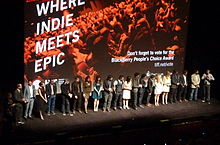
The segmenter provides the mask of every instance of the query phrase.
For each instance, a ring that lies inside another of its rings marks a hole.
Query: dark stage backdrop
[[[121,74],[127,75],[131,75],[135,72],[145,73],[149,71],[154,73],[159,72],[161,73],[175,69],[179,71],[183,70],[184,65],[188,18],[189,0],[94,0],[26,0],[24,5],[25,25],[24,52],[25,74],[25,79],[30,79],[67,78],[71,79],[75,76],[78,75],[84,78],[88,75],[93,79],[97,74],[104,76],[111,74],[116,77]]]

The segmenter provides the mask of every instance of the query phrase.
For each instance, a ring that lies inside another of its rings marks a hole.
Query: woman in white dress
[[[163,91],[163,83],[161,75],[157,74],[159,75],[156,75],[155,80],[155,89],[154,91],[155,97],[154,96],[155,106],[159,106],[159,98],[161,94]]]
[[[128,105],[129,98],[130,100],[131,98],[132,83],[131,78],[129,75],[126,79],[126,80],[123,84],[122,86],[123,90],[122,99],[123,97],[123,109],[130,109]]]
[[[171,80],[171,76],[170,78],[171,74],[169,71],[168,71],[164,77],[163,75],[163,88],[164,86],[163,90],[162,99],[162,104],[168,104],[167,102],[168,96],[169,91],[170,93]]]

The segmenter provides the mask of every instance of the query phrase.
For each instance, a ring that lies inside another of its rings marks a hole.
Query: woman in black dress
[[[85,102],[84,100],[85,113],[87,114],[88,112],[88,108],[87,110],[88,106],[88,102],[90,95],[91,97],[92,89],[92,84],[91,80],[89,76],[88,75],[85,79],[85,81],[83,83],[83,94],[84,98]]]
[[[44,120],[43,113],[45,110],[45,105],[47,102],[47,100],[45,90],[44,84],[45,83],[41,82],[39,83],[39,87],[37,91],[38,91],[38,95],[36,96],[38,101],[37,100],[38,104],[37,102],[38,106],[38,112],[39,110],[41,120]]]

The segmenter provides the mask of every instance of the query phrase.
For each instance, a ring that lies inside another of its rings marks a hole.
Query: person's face
[[[124,81],[124,77],[121,77],[121,80]]]
[[[109,77],[111,78],[108,80],[112,81],[113,79],[113,77]]]
[[[18,86],[18,90],[19,88],[21,91],[22,87],[22,84],[19,84]]]
[[[196,71],[196,74],[199,74],[199,71]]]
[[[55,82],[52,80],[50,80],[50,84],[53,84]]]
[[[79,78],[76,78],[76,82],[79,82],[80,81]]]
[[[210,72],[210,70],[205,71],[207,72],[208,75]]]
[[[32,85],[32,81],[28,81],[28,85],[31,86]]]
[[[100,78],[96,79],[99,81],[102,79]]]

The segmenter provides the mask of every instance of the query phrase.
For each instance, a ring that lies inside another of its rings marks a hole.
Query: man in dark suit
[[[171,105],[172,103],[176,103],[177,99],[176,97],[177,97],[179,82],[179,76],[177,71],[175,70],[174,70],[171,76],[171,81],[170,94],[169,92],[170,96],[170,101]]]
[[[111,103],[113,95],[114,85],[113,80],[113,76],[109,75],[106,80],[105,80],[103,84],[104,92],[103,91],[104,95],[104,99],[103,112],[106,112],[106,110],[109,112],[111,112],[110,107],[111,107]]]
[[[73,114],[75,114],[76,109],[76,107],[79,112],[80,113],[82,113],[82,107],[83,91],[83,86],[82,82],[78,76],[77,76],[71,86],[72,87],[73,101]]]
[[[147,89],[146,88],[147,92],[147,99],[146,106],[150,107],[153,105],[150,104],[150,100],[153,92],[154,82],[154,80],[155,76],[153,75],[152,74],[148,80]]]
[[[46,86],[46,92],[48,99],[48,104],[47,113],[49,116],[51,112],[52,115],[55,115],[55,111],[54,113],[55,107],[55,103],[56,99],[57,89],[56,85],[52,79],[50,79],[50,81]]]
[[[29,80],[27,85],[25,86],[24,93],[24,98],[26,99],[25,112],[24,117],[26,120],[29,116],[30,119],[32,119],[32,112],[34,104],[34,101],[36,97],[35,87],[32,82],[33,81]]]
[[[23,95],[22,88],[22,84],[17,84],[17,87],[14,93],[14,97],[15,109],[15,120],[17,124],[24,124],[23,119],[22,120],[23,116],[23,103],[27,102],[26,101]]]
[[[70,95],[69,97],[70,93],[70,87],[69,82],[68,80],[64,80],[63,84],[61,84],[61,88],[62,100],[62,110],[64,117],[66,114],[66,113],[70,114],[70,101],[69,103]]]
[[[188,72],[185,70],[182,75],[181,73],[179,76],[179,80],[180,84],[178,90],[178,100],[180,103],[184,101],[187,102],[186,95],[187,95],[187,91],[188,87],[187,89],[188,85],[187,76]]]

